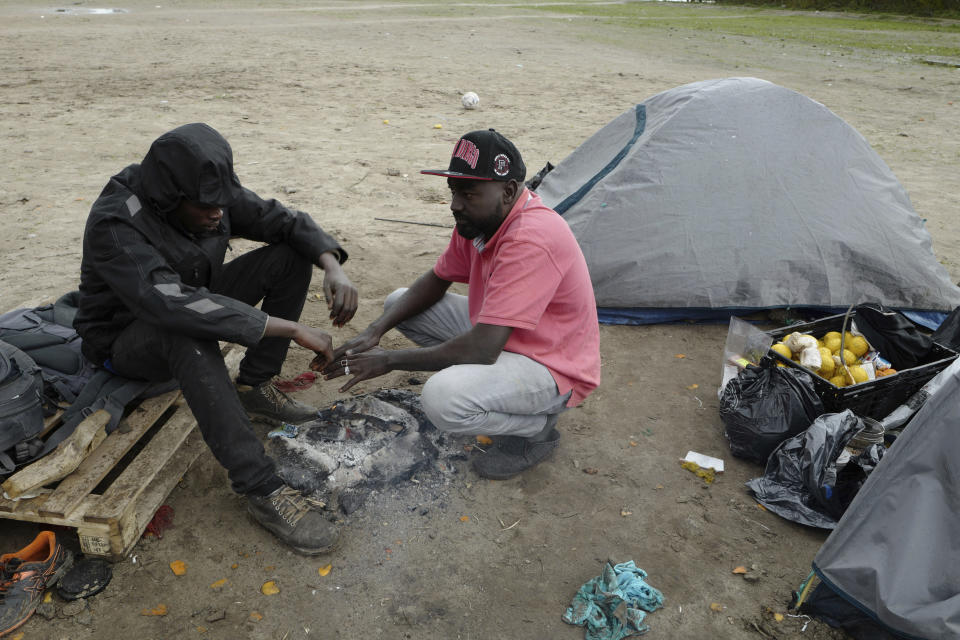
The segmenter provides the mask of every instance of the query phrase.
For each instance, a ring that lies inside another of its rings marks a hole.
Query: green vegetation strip
[[[635,2],[620,4],[585,3],[529,5],[530,9],[596,18],[632,28],[702,32],[720,35],[754,37],[840,48],[845,47],[921,55],[960,57],[960,22],[923,20],[880,15],[803,13],[744,7],[673,3]]]

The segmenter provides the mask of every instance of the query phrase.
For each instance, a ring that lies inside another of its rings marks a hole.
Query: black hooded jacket
[[[85,356],[98,365],[109,357],[111,345],[125,327],[137,318],[197,338],[221,340],[251,346],[261,341],[268,316],[262,311],[234,299],[212,293],[222,268],[229,238],[241,237],[273,244],[283,242],[318,266],[321,253],[337,251],[341,264],[348,256],[335,240],[319,228],[309,215],[287,208],[275,200],[264,200],[241,185],[233,170],[232,150],[226,140],[208,125],[196,123],[182,126],[161,136],[152,145],[141,164],[133,164],[111,178],[92,207],[84,231],[79,308],[74,325],[82,337]],[[186,231],[172,214],[182,199],[223,207],[224,213],[217,231],[195,235]]]

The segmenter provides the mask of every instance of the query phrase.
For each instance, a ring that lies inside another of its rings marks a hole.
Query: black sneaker
[[[535,466],[548,457],[559,444],[560,434],[555,428],[551,427],[549,431],[545,436],[538,436],[536,440],[514,436],[503,436],[496,438],[495,443],[484,453],[474,460],[472,465],[475,471],[482,477],[495,480],[505,480]]]
[[[92,596],[102,591],[109,583],[112,577],[112,564],[102,558],[83,558],[74,563],[73,568],[68,571],[59,582],[57,589],[58,595],[65,600],[70,601]]]
[[[290,398],[288,395],[278,390],[272,384],[270,380],[255,386],[237,384],[236,387],[241,404],[251,418],[260,420],[279,427],[283,423],[298,424],[316,418],[318,414],[318,409]]]
[[[73,560],[72,553],[61,545],[52,531],[42,531],[30,545],[18,551],[0,556],[0,637],[23,625],[32,615],[41,601],[44,591],[48,588],[52,588],[71,565]]]
[[[300,491],[285,485],[267,496],[247,495],[248,503],[248,511],[256,521],[296,551],[306,555],[316,555],[329,552],[336,548],[339,540],[339,529],[327,519],[321,510],[325,503],[303,496]]]

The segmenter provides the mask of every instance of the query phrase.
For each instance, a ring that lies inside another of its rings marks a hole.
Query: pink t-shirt
[[[449,244],[434,266],[434,273],[444,280],[469,283],[469,311],[471,324],[481,323],[515,328],[503,349],[524,355],[544,365],[553,375],[561,395],[573,390],[567,406],[578,405],[600,383],[599,332],[594,293],[584,257],[568,225],[557,213],[543,205],[539,196],[525,188],[495,235],[488,242],[466,240],[454,231]]]

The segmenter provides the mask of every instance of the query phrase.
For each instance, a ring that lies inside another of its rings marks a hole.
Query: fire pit
[[[422,412],[419,394],[404,390],[385,389],[344,400],[320,411],[316,419],[298,426],[287,425],[270,433],[267,450],[277,463],[277,472],[288,484],[319,500],[326,502],[330,510],[339,509],[348,515],[361,507],[371,492],[385,486],[408,482],[416,473],[445,484],[457,470],[453,462],[467,459],[462,446],[435,428]]]

